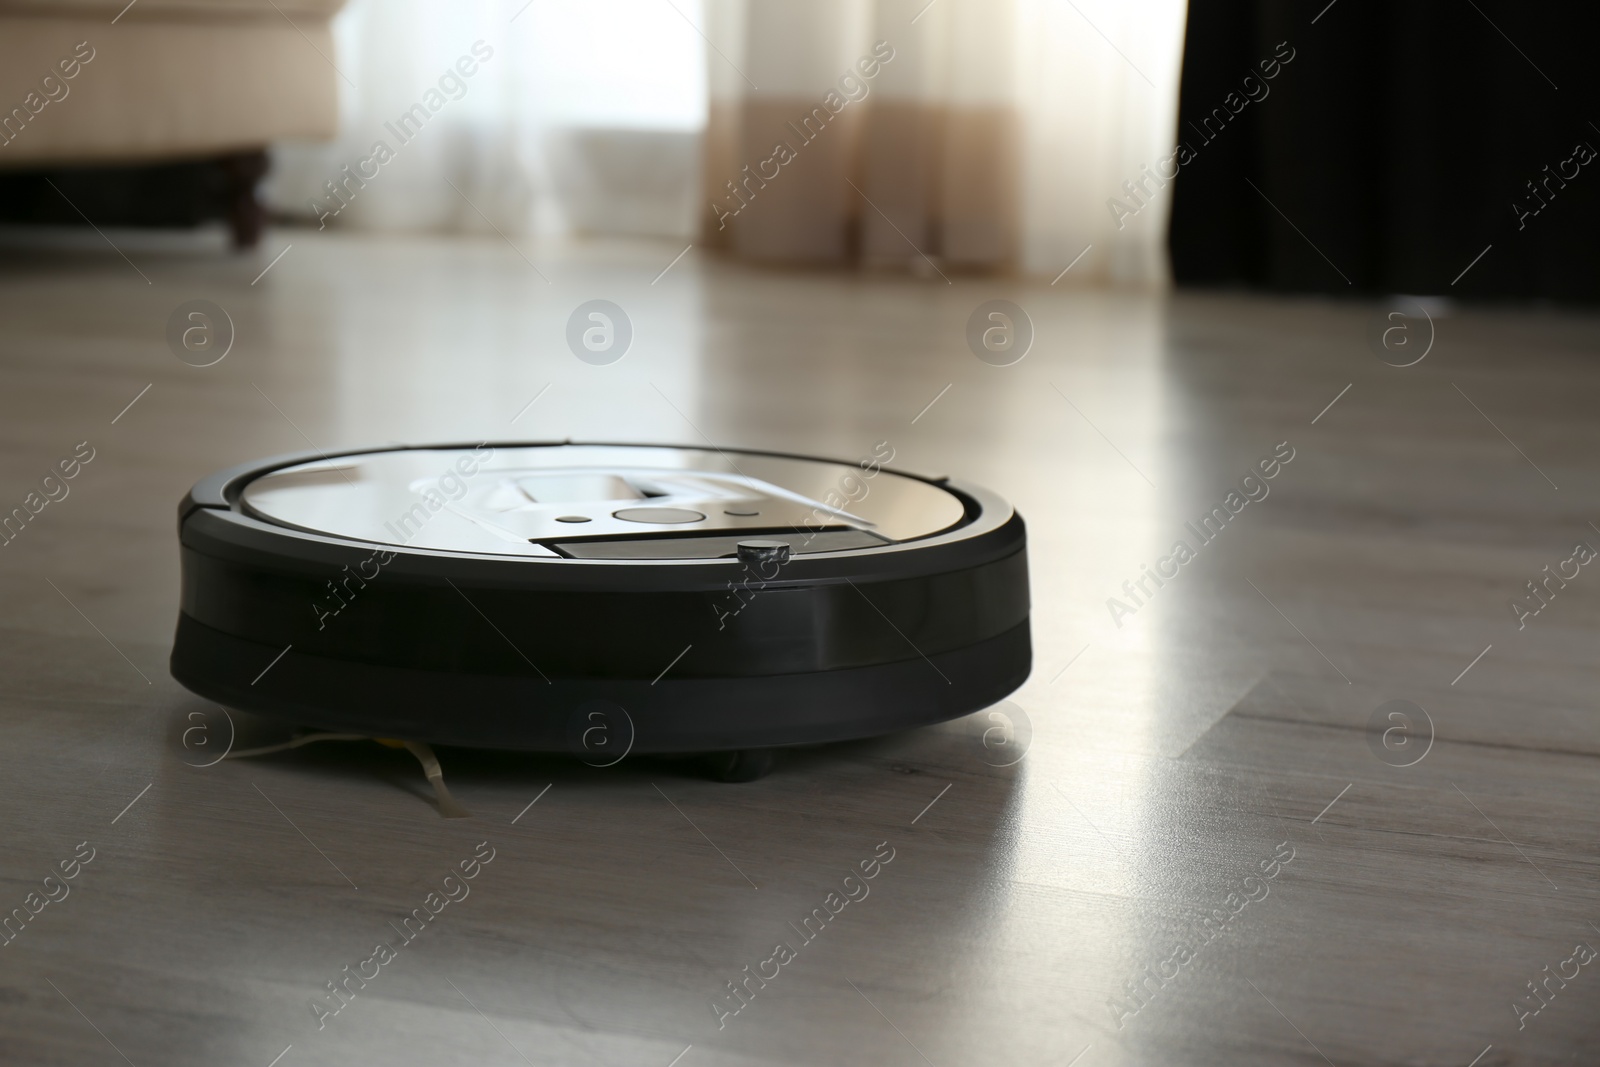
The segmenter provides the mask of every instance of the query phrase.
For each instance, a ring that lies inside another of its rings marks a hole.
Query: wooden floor
[[[1231,296],[1110,294],[1032,283],[745,271],[690,253],[664,273],[678,246],[541,249],[488,241],[360,240],[284,230],[245,259],[113,233],[121,249],[0,250],[0,513],[22,504],[50,468],[86,441],[94,457],[1,553],[0,911],[32,915],[0,950],[0,1062],[10,1065],[735,1064],[1570,1065],[1600,1062],[1600,900],[1599,570],[1586,566],[1520,627],[1509,601],[1600,533],[1600,318],[1541,310],[1434,310],[1433,349],[1412,368],[1384,366],[1368,342],[1385,309],[1369,304]],[[519,437],[712,442],[857,457],[887,439],[901,468],[974,480],[1007,495],[1030,522],[1036,671],[1001,711],[1015,727],[1009,747],[986,712],[933,730],[795,754],[767,780],[739,787],[703,781],[679,763],[631,759],[607,771],[552,759],[445,752],[445,776],[474,819],[442,820],[411,757],[363,742],[203,766],[228,743],[228,721],[167,676],[177,601],[175,503],[198,477],[232,462],[309,447]],[[1293,460],[1164,586],[1124,591],[1279,447]],[[237,330],[227,358],[204,370],[174,359],[164,335],[173,308],[200,297],[223,306]],[[970,313],[996,297],[1020,304],[1037,333],[1026,359],[1005,368],[979,362],[963,339]],[[595,297],[623,305],[636,333],[621,363],[591,367],[564,347],[567,314]],[[412,942],[396,927],[474,853],[493,857]],[[807,941],[797,929],[861,862],[885,856],[868,888]],[[380,941],[397,946],[373,979],[336,1001],[327,985],[364,966]],[[728,983],[779,968],[736,1014]],[[1383,743],[1395,699],[1425,712]]]

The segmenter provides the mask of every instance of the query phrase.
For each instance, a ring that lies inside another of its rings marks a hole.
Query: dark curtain
[[[1179,285],[1246,286],[1293,292],[1446,294],[1458,296],[1600,300],[1600,70],[1600,15],[1595,4],[1534,4],[1489,0],[1191,0],[1181,82],[1178,164],[1170,236],[1174,274]]]

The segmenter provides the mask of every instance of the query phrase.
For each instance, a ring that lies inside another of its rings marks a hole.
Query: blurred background
[[[1225,285],[1299,291],[1593,299],[1597,278],[1588,246],[1598,210],[1578,179],[1596,137],[1585,78],[1588,9],[1562,11],[1563,33],[1540,34],[1537,63],[1514,39],[1521,13],[1513,5],[1468,3],[1441,21],[1431,4],[1336,1],[1315,12],[1249,0],[1082,0],[769,0],[469,0],[448,6],[428,0],[134,0],[5,0],[0,218],[16,223],[162,226],[223,219],[237,244],[254,244],[263,221],[348,231],[683,239],[749,263],[950,269],[1053,277],[1072,262],[1072,284]],[[90,54],[81,81],[56,68],[81,38]],[[1497,238],[1503,248],[1467,281],[1456,273]],[[105,25],[118,45],[99,57],[89,28]],[[1562,223],[1527,227],[1559,194]]]

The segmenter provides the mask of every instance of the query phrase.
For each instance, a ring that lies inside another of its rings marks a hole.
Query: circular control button
[[[614,517],[625,521],[655,524],[681,524],[703,521],[706,516],[700,512],[687,509],[664,507],[637,507],[619,510],[613,513]]]

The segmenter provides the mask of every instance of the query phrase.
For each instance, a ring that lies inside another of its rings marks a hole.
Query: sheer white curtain
[[[1054,277],[1086,247],[1094,246],[1060,283],[1093,281],[1164,282],[1169,276],[1165,241],[1173,187],[1144,178],[1140,170],[1147,165],[1154,171],[1172,154],[1176,139],[1178,96],[1187,1],[1179,0],[1016,0],[1018,87],[1022,125],[1021,198],[1024,233],[1021,261],[1025,269]],[[1109,209],[1112,197],[1130,203],[1123,182],[1133,183],[1145,205],[1131,218]]]
[[[906,238],[942,263],[1055,275],[1089,248],[1061,284],[1111,280],[1146,282],[1165,278],[1165,232],[1172,187],[1143,177],[1173,150],[1185,0],[531,0],[354,0],[335,23],[344,131],[335,144],[280,146],[267,193],[274,209],[311,218],[339,206],[326,225],[390,229],[489,229],[485,216],[508,233],[600,232],[714,237],[751,257],[922,261]],[[880,39],[895,49],[861,99],[843,108],[828,135],[798,148],[802,156],[730,228],[746,227],[745,247],[718,228],[716,202],[730,203],[727,183],[768,158],[784,124],[809,114]],[[434,103],[424,126],[402,144],[389,128],[414,105]],[[429,96],[479,41],[494,54]],[[1139,211],[1118,221],[1107,201],[1129,202],[1124,181],[1140,189]],[[380,139],[394,151],[388,163],[368,163]],[[344,177],[344,167],[373,176],[360,185]],[[330,180],[345,190],[345,205],[328,191]]]
[[[711,96],[705,193],[707,237],[751,259],[927,263],[977,269],[1015,268],[1054,276],[1088,249],[1072,274],[1078,280],[1158,281],[1166,276],[1164,241],[1170,190],[1141,174],[1172,154],[1186,4],[1172,0],[709,0]],[[1150,190],[1135,218],[1107,209],[1112,197],[1127,201],[1125,180]],[[766,183],[750,181],[746,165],[772,176],[773,142],[792,146],[796,156]],[[824,122],[828,133],[813,138],[796,124],[809,113]],[[875,57],[875,73],[846,83],[859,59]]]
[[[705,117],[705,45],[691,21],[701,14],[696,0],[400,0],[354,0],[335,20],[336,55],[329,57],[340,72],[341,136],[330,145],[278,145],[265,193],[272,209],[334,226],[395,230],[442,229],[489,230],[489,223],[509,233],[588,231],[671,235],[688,234],[695,225],[700,133]],[[378,141],[393,153],[386,162],[374,158]],[[419,103],[425,111],[405,124],[399,120]]]

